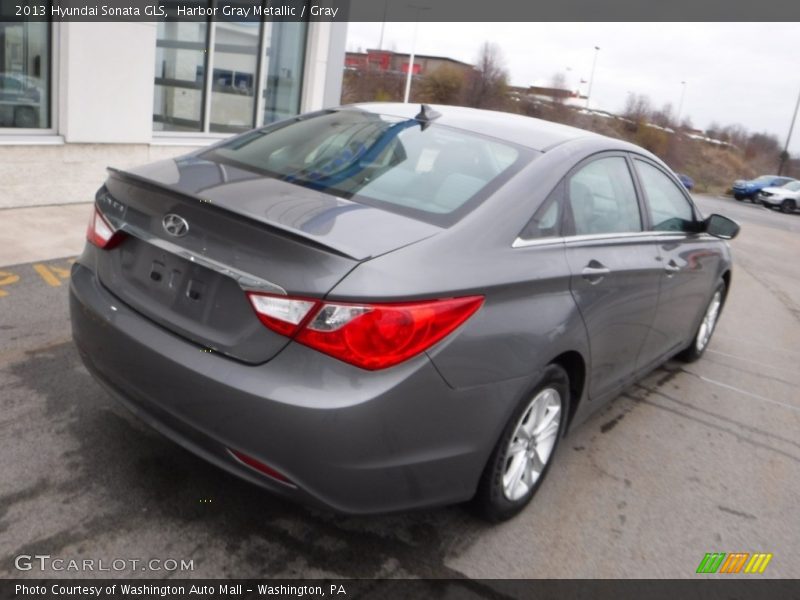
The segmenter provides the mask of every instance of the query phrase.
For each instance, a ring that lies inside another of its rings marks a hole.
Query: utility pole
[[[679,132],[681,124],[680,121],[684,100],[686,88],[686,81],[681,81],[682,89],[676,117],[676,127]]]
[[[383,49],[384,36],[388,10],[388,0],[384,0],[383,20],[381,25],[381,29],[378,49],[381,50]]]
[[[420,12],[423,10],[429,10],[429,7],[424,6],[408,5],[411,9],[416,9],[416,17],[412,46],[407,71],[406,83],[403,102],[408,103],[409,101],[412,78],[414,68],[415,54]]]
[[[588,110],[590,107],[590,100],[594,78],[597,59],[600,48],[599,46],[595,46],[594,49],[595,50],[592,67],[587,94],[586,103],[586,109]]]
[[[778,175],[782,175],[783,168],[789,157],[788,149],[795,124],[799,107],[800,109],[800,93],[799,93],[788,133],[783,151],[780,157],[780,161],[778,171]]]

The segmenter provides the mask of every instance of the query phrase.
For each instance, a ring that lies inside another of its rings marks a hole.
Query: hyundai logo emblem
[[[176,214],[171,213],[164,216],[162,223],[164,230],[170,235],[176,237],[181,237],[186,235],[189,230],[189,224],[185,219]]]

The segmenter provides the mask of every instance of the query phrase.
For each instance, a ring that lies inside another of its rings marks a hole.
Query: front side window
[[[595,160],[581,168],[569,178],[566,189],[568,206],[575,235],[585,235],[636,232],[642,230],[640,213],[633,181],[625,159],[619,156],[612,156]]]
[[[454,222],[511,177],[534,152],[464,131],[433,124],[423,129],[419,121],[384,116],[357,110],[339,110],[250,133],[232,140],[205,153],[210,160],[225,162],[294,184],[408,215],[432,223],[446,226]]]
[[[650,212],[652,224],[651,229],[655,231],[688,231],[694,220],[694,212],[692,206],[676,183],[661,170],[647,162],[635,158],[635,163],[644,192],[645,198]]]
[[[29,129],[46,129],[51,127],[50,116],[50,61],[50,24],[43,22],[0,22],[0,128]]]

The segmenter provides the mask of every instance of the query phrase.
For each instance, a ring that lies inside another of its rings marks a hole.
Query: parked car
[[[677,177],[686,189],[691,191],[695,184],[694,180],[686,174],[677,173]]]
[[[778,208],[785,213],[793,213],[800,205],[800,181],[792,181],[780,187],[769,187],[762,190],[759,194],[759,200],[766,208]]]
[[[792,178],[773,175],[764,175],[752,180],[737,180],[732,187],[733,194],[735,199],[740,201],[747,199],[754,203],[758,201],[758,195],[761,190],[767,187],[779,187],[784,185],[789,182],[795,180]]]
[[[732,263],[727,240],[738,234],[737,224],[721,215],[702,217],[678,179],[658,158],[637,146],[577,129],[518,115],[453,107],[413,108],[407,104],[365,104],[315,112],[252,131],[183,157],[127,170],[113,169],[96,196],[86,247],[71,271],[70,302],[73,337],[88,370],[123,404],[164,434],[214,464],[274,492],[348,513],[374,513],[473,500],[490,520],[507,519],[522,509],[541,485],[562,436],[630,384],[672,356],[695,361],[707,348],[730,287]]]

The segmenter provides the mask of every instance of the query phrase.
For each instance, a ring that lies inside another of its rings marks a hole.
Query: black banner
[[[594,21],[598,22],[675,21],[800,21],[800,3],[783,0],[761,0],[755,3],[744,0],[671,0],[667,3],[637,0],[448,0],[271,0],[0,0],[0,21],[151,21],[200,21],[213,20],[246,21],[272,20],[281,21],[394,22],[507,22]]]
[[[123,579],[3,580],[0,584],[0,599],[28,599],[69,600],[86,599],[118,600],[148,598],[208,600],[226,598],[234,600],[317,598],[363,600],[425,599],[458,600],[480,599],[497,600],[675,600],[722,600],[777,599],[790,600],[800,598],[800,580],[771,580],[734,577],[723,579],[707,579],[699,577],[693,580],[474,580],[464,579],[420,580],[207,580],[176,579],[150,580]]]

